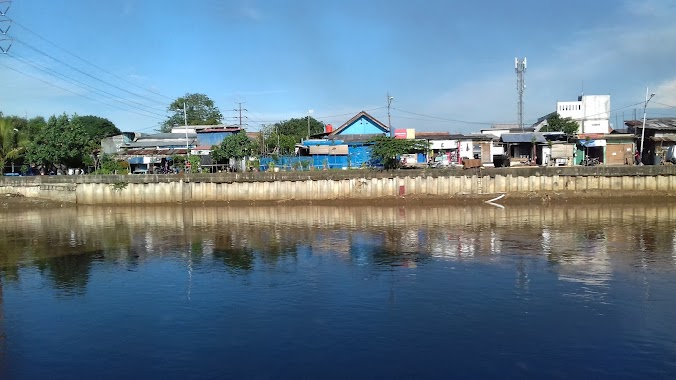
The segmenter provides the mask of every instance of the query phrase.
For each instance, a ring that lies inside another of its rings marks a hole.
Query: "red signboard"
[[[395,129],[395,131],[394,135],[396,139],[406,139],[407,137],[407,130],[405,129]]]

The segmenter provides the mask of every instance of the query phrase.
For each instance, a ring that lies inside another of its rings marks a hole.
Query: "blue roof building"
[[[314,168],[357,168],[369,165],[371,160],[370,153],[371,141],[378,136],[385,136],[389,134],[389,128],[384,124],[363,110],[334,131],[330,132],[322,139],[309,139],[302,142],[300,154],[311,156]]]

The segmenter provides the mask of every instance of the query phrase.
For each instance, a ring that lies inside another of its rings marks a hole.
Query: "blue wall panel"
[[[197,136],[198,141],[198,145],[203,146],[208,146],[219,145],[226,137],[231,136],[234,132],[213,132],[211,133],[198,133]]]
[[[341,135],[366,134],[382,134],[386,132],[383,129],[373,122],[363,115],[352,124],[348,126],[342,131],[338,134]]]

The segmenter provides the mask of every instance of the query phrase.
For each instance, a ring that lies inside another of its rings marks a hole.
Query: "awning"
[[[606,140],[604,139],[598,139],[596,140],[579,140],[579,142],[582,146],[587,147],[602,147],[606,146]]]

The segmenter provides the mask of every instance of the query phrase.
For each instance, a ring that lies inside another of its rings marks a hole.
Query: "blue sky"
[[[165,117],[169,101],[188,92],[201,92],[212,98],[231,124],[239,101],[245,104],[248,128],[256,131],[261,124],[305,116],[310,108],[317,119],[338,126],[363,109],[387,124],[386,93],[394,96],[391,121],[393,128],[414,128],[419,131],[474,132],[493,123],[516,123],[517,103],[514,57],[528,57],[524,111],[526,123],[555,110],[556,100],[574,100],[580,94],[611,94],[612,124],[641,111],[642,103],[647,85],[657,94],[649,107],[649,116],[675,115],[676,99],[676,22],[676,2],[669,0],[571,0],[563,2],[524,0],[518,2],[490,1],[368,1],[196,0],[192,1],[154,0],[63,1],[13,0],[7,16],[15,21],[8,34],[15,40],[8,55],[0,55],[0,110],[7,114],[34,116],[65,113],[91,114],[110,118],[121,130],[151,132]],[[64,74],[79,85],[58,78]],[[33,79],[9,68],[29,74]]]

